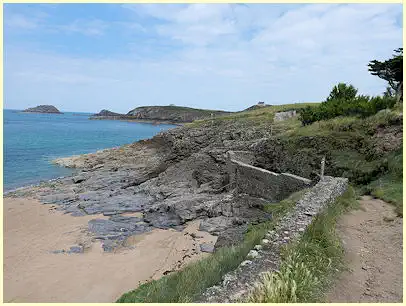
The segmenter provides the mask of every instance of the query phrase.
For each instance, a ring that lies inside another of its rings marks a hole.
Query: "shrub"
[[[395,98],[389,96],[379,97],[381,96],[373,97],[362,95],[356,96],[357,90],[351,85],[341,83],[335,86],[326,101],[317,106],[312,107],[310,106],[303,108],[300,112],[300,119],[303,125],[308,125],[317,121],[331,119],[340,116],[357,116],[365,118],[374,114],[381,110],[394,107],[396,100]]]
[[[342,100],[340,99],[349,100],[353,99],[356,97],[358,90],[352,85],[348,85],[344,83],[339,83],[338,85],[334,86],[329,96],[326,101],[335,100]]]

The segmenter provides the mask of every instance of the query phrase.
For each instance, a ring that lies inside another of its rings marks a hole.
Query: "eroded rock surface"
[[[219,236],[216,247],[236,243],[243,238],[248,223],[259,222],[270,219],[271,215],[264,212],[261,208],[267,201],[263,199],[237,194],[234,189],[229,188],[229,175],[226,162],[227,158],[226,152],[230,150],[248,150],[255,140],[263,137],[261,131],[254,128],[244,128],[235,133],[234,129],[218,129],[209,123],[200,127],[179,127],[159,134],[153,138],[125,146],[74,157],[56,160],[58,164],[78,169],[73,176],[55,180],[32,188],[26,188],[10,194],[8,196],[33,196],[45,204],[56,204],[59,209],[76,216],[104,214],[108,219],[96,218],[89,222],[89,232],[97,239],[104,240],[107,251],[116,241],[124,241],[128,236],[148,231],[152,228],[172,228],[180,230],[191,220],[202,219],[201,229]],[[141,212],[143,217],[127,217],[123,214]]]

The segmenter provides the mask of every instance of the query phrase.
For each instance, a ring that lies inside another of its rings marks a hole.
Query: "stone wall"
[[[205,290],[202,296],[194,302],[203,303],[232,303],[244,301],[247,297],[251,288],[259,280],[262,273],[270,271],[275,271],[279,269],[281,262],[281,253],[283,246],[290,242],[300,238],[304,231],[311,223],[316,215],[323,211],[327,205],[331,204],[348,189],[348,178],[325,177],[314,186],[297,201],[294,210],[286,216],[282,218],[274,230],[268,232],[260,244],[254,247],[247,256],[247,260],[243,261],[237,269],[225,275],[220,283]]]
[[[239,151],[227,151],[228,161],[228,170],[230,178],[230,188],[236,188],[238,193],[243,193],[277,202],[285,198],[294,192],[310,186],[312,182],[307,179],[287,173],[278,174],[252,165],[254,161],[254,156],[251,152]]]

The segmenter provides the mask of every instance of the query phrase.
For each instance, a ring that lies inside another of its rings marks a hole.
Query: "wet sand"
[[[163,276],[164,272],[176,270],[190,262],[209,255],[200,252],[199,244],[205,242],[214,243],[218,238],[204,232],[198,232],[199,221],[191,222],[183,232],[155,229],[148,233],[130,237],[127,242],[131,248],[120,249],[113,253],[103,253],[100,241],[92,242],[86,231],[88,220],[95,218],[107,218],[102,216],[73,217],[52,209],[52,205],[44,205],[33,199],[15,198],[4,198],[3,204],[4,214],[4,302],[114,302],[124,293],[137,287],[140,283]],[[79,243],[86,246],[85,253],[79,254],[55,254],[51,251],[67,249]],[[192,238],[191,233],[197,233],[199,238]]]

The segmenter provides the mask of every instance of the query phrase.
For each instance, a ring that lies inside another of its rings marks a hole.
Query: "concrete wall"
[[[292,111],[281,112],[275,113],[274,120],[275,121],[281,121],[286,120],[290,118],[295,117],[297,114],[296,110],[292,110]]]
[[[227,151],[228,161],[228,168],[230,179],[230,188],[236,188],[237,192],[249,194],[249,195],[259,197],[273,201],[279,201],[285,198],[294,192],[307,187],[311,185],[311,181],[307,179],[287,173],[278,174],[264,169],[253,166],[247,162],[253,163],[254,159],[254,155],[250,152],[238,151]],[[243,160],[236,160],[239,158]]]
[[[228,151],[227,154],[228,158],[232,160],[239,161],[246,164],[250,165],[254,165],[253,164],[255,160],[255,156],[253,152],[247,151]]]

